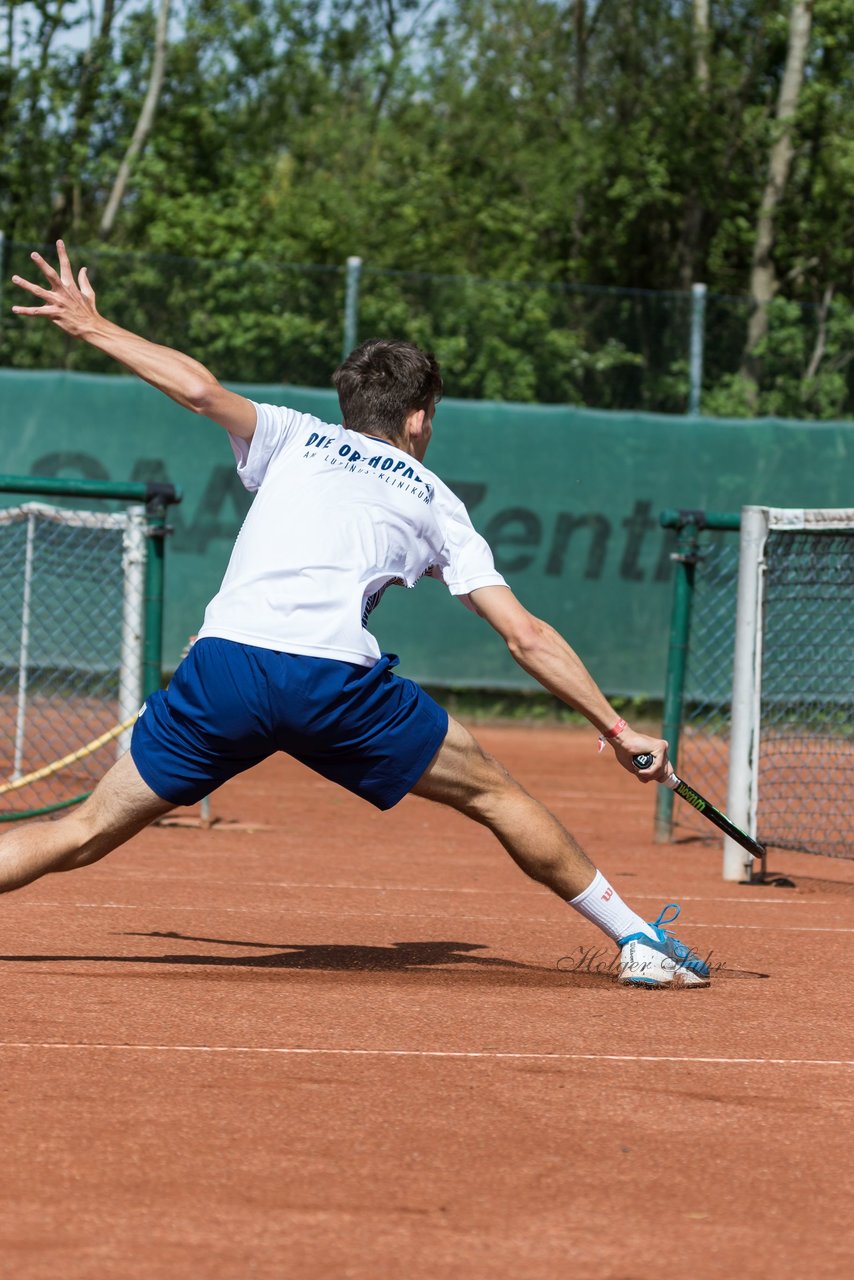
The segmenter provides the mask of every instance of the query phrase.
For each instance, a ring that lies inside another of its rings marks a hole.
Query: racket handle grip
[[[647,753],[640,753],[632,757],[633,763],[636,769],[642,771],[649,768],[654,763],[654,755]],[[680,781],[676,774],[672,772],[665,780],[663,784],[674,790],[680,785]]]

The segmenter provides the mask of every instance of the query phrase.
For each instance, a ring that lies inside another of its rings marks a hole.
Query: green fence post
[[[672,605],[663,713],[662,736],[669,742],[669,757],[675,769],[678,758],[679,741],[682,716],[695,572],[698,544],[698,521],[702,518],[701,513],[680,513],[670,526],[678,528],[677,547],[673,555],[676,568]],[[660,842],[669,842],[672,837],[673,790],[662,786],[657,789],[655,823],[655,839]],[[665,518],[673,513],[662,513],[661,523],[668,527]]]
[[[166,524],[166,503],[157,495],[146,505],[147,523],[148,553],[146,557],[145,574],[144,631],[142,675],[142,694],[144,699],[160,688],[162,677],[162,654],[165,542],[168,531]]]

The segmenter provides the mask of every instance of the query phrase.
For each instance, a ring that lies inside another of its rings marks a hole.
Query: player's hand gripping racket
[[[764,846],[731,822],[729,818],[695,790],[672,773],[665,783],[680,796],[707,819],[728,835],[756,858],[763,858],[766,851]],[[635,767],[641,771],[648,768],[652,765],[654,758],[651,754],[644,753],[632,756]]]

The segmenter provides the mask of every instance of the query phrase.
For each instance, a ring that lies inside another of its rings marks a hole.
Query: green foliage
[[[847,375],[854,348],[854,308],[842,297],[834,299],[827,309],[812,308],[808,311],[792,301],[777,298],[768,306],[769,330],[757,353],[762,362],[763,378],[758,397],[754,399],[752,385],[739,373],[723,375],[703,398],[703,410],[712,416],[735,417],[771,416],[831,419],[844,417],[850,410],[850,394]],[[817,348],[829,354],[817,359]]]
[[[854,0],[816,0],[807,74],[798,113],[792,173],[777,220],[774,259],[781,296],[772,304],[756,390],[740,376],[748,316],[745,295],[787,38],[787,8],[759,0],[712,6],[707,82],[697,75],[693,3],[527,0],[452,0],[438,5],[388,0],[188,0],[172,23],[165,78],[151,135],[135,166],[108,246],[99,243],[100,217],[139,114],[150,73],[156,6],[106,9],[77,0],[20,5],[9,2],[0,28],[13,36],[0,53],[0,230],[21,248],[3,266],[22,269],[24,248],[63,235],[96,264],[100,302],[108,314],[163,341],[188,345],[223,378],[326,383],[340,353],[344,260],[353,253],[365,260],[359,332],[402,334],[435,347],[446,366],[449,394],[685,412],[688,392],[689,286],[696,279],[710,286],[703,411],[827,417],[852,412],[854,252],[847,195],[854,186]],[[3,362],[103,369],[101,357],[5,317],[0,328]]]

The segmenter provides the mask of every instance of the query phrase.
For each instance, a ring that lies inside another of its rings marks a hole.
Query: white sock
[[[583,892],[568,903],[587,919],[594,923],[616,942],[630,935],[640,933],[650,937],[656,937],[651,926],[646,922],[624,902],[598,869],[593,881]]]

